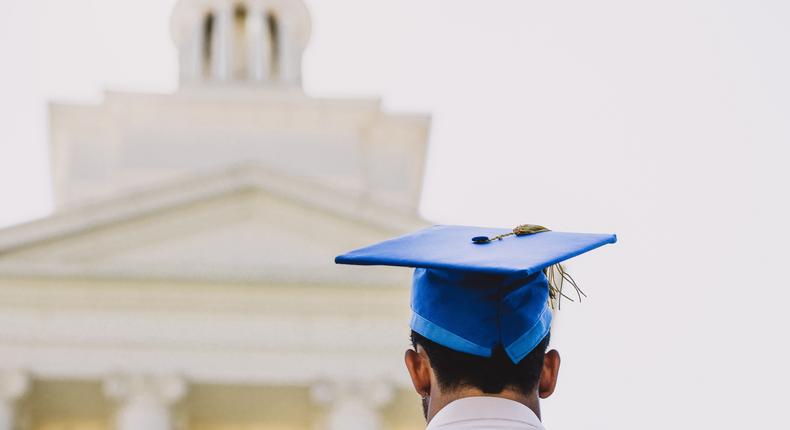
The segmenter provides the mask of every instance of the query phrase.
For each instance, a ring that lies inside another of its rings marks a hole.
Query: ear
[[[424,352],[419,352],[410,348],[405,354],[405,363],[409,373],[416,392],[422,397],[428,396],[431,391],[431,371],[429,359]]]
[[[545,354],[542,371],[539,383],[538,392],[540,398],[546,398],[553,394],[556,387],[560,365],[560,356],[557,350],[550,350]]]

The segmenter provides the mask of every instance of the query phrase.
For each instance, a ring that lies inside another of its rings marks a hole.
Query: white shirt
[[[531,430],[545,430],[535,413],[525,405],[512,400],[496,397],[468,397],[453,401],[440,410],[430,421],[426,430]]]

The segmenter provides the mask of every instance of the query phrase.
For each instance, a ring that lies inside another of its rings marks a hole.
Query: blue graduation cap
[[[514,363],[520,362],[550,332],[552,300],[562,298],[562,280],[570,278],[561,270],[560,262],[616,241],[616,235],[555,232],[540,226],[522,225],[512,230],[495,228],[438,225],[417,232],[352,251],[336,257],[335,262],[339,264],[415,267],[411,300],[412,316],[410,328],[424,337],[451,349],[489,358],[495,347],[500,344]],[[559,277],[553,276],[553,268],[559,271]]]

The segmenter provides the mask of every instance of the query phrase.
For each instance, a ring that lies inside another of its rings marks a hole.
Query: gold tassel
[[[561,309],[561,303],[562,297],[572,302],[575,301],[563,292],[565,282],[569,283],[575,290],[579,302],[581,302],[583,297],[587,297],[585,293],[581,290],[576,282],[569,273],[565,269],[560,263],[550,266],[545,269],[545,273],[547,277],[549,288],[549,304],[552,309]]]
[[[475,244],[486,244],[496,240],[501,240],[506,237],[514,235],[517,236],[523,236],[542,232],[551,231],[547,228],[542,226],[529,224],[522,225],[519,225],[510,232],[489,238],[485,236],[477,236],[471,239]]]
[[[573,287],[580,302],[586,295],[579,287],[575,281],[560,263],[547,267],[544,271],[548,281],[549,289],[549,304],[552,310],[561,308],[561,301],[563,297],[573,302],[572,298],[563,293],[564,282],[567,282]],[[549,231],[551,230],[543,226],[528,224],[524,224],[516,227],[510,232],[492,237],[482,236],[477,236],[472,238],[472,242],[476,244],[486,244],[496,240],[501,240],[506,237],[511,236],[522,236]]]

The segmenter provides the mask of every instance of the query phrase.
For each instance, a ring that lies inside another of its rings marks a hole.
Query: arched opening
[[[234,18],[233,33],[233,77],[241,79],[248,77],[248,39],[247,22],[248,12],[246,7],[242,4],[237,4],[234,9],[233,14]]]
[[[268,38],[270,58],[269,72],[272,79],[278,79],[280,72],[280,61],[281,57],[280,52],[280,31],[278,21],[276,17],[272,12],[267,12],[265,19],[265,27],[268,33]]]
[[[211,67],[213,60],[213,43],[215,24],[215,17],[213,12],[209,12],[204,18],[202,25],[202,72],[205,77],[210,77],[212,73]]]

